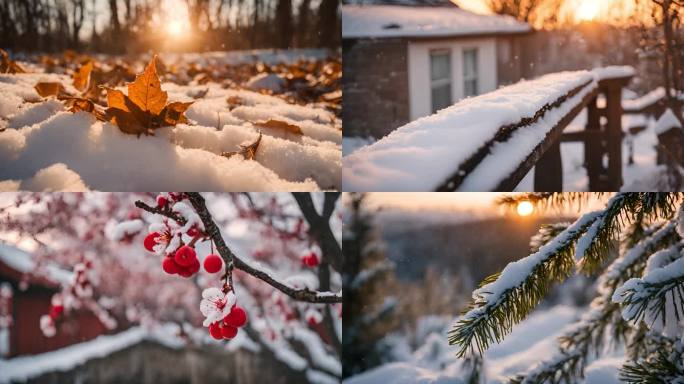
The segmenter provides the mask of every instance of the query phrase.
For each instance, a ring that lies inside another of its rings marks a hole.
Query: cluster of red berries
[[[188,245],[183,245],[177,249],[175,253],[168,254],[162,261],[162,268],[168,274],[174,275],[176,274],[187,278],[192,276],[198,272],[201,267],[194,248]],[[206,257],[204,261],[204,268],[209,273],[215,273],[220,271],[223,266],[223,261],[219,255],[211,254]],[[154,252],[154,248],[163,236],[158,232],[152,232],[147,235],[144,240],[144,246],[149,252]]]
[[[303,265],[312,268],[318,266],[320,261],[318,257],[315,252],[311,252],[311,253],[304,255],[301,260]]]
[[[245,310],[241,306],[234,305],[231,310],[231,312],[220,321],[212,323],[209,327],[209,332],[212,337],[217,340],[234,338],[238,334],[238,329],[246,324],[247,320],[247,315]]]

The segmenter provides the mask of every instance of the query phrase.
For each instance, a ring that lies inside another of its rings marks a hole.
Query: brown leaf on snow
[[[52,96],[57,96],[55,97],[64,96],[69,96],[62,84],[59,82],[38,82],[34,87],[38,94],[42,97],[46,98]]]
[[[22,73],[27,73],[20,65],[13,61],[9,58],[9,54],[4,50],[0,49],[0,57],[1,55],[0,64],[0,73],[7,73],[11,74]]]
[[[168,97],[167,92],[161,90],[161,84],[156,72],[156,56],[154,56],[143,73],[137,76],[133,83],[128,84],[128,96],[141,110],[149,112],[156,115],[160,113],[164,108]]]
[[[235,108],[244,104],[244,102],[242,98],[238,96],[234,95],[227,98],[227,102],[230,108],[231,109]]]
[[[242,155],[244,159],[249,160],[254,160],[256,156],[256,153],[260,144],[262,138],[262,134],[260,133],[256,141],[250,144],[246,145],[240,145],[241,149],[239,151],[227,152],[222,152],[221,155],[225,157],[229,158],[235,155]]]
[[[89,59],[85,64],[81,65],[79,69],[74,73],[73,78],[73,84],[76,89],[82,92],[86,91],[89,87],[90,83],[90,77],[93,67],[93,62]]]
[[[254,123],[254,124],[261,127],[268,128],[283,130],[287,132],[292,133],[298,135],[304,135],[300,127],[296,125],[280,120],[272,119],[268,119],[270,120]]]
[[[160,114],[163,118],[165,124],[174,126],[179,123],[187,123],[188,121],[186,117],[185,118],[184,113],[194,102],[174,102],[169,104],[168,104]]]
[[[192,103],[174,102],[166,105],[168,97],[167,92],[162,91],[160,81],[156,71],[156,55],[147,65],[144,72],[136,77],[134,82],[128,84],[128,96],[116,89],[106,88],[108,107],[105,112],[105,119],[115,124],[125,133],[139,135],[143,134],[148,135],[153,133],[154,129],[164,126],[174,126],[179,123],[188,122],[184,113]]]

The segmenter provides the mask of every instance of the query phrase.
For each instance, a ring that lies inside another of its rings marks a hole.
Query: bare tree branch
[[[336,271],[340,271],[342,267],[342,250],[330,227],[329,220],[334,208],[335,203],[340,194],[333,193],[329,199],[326,192],[326,202],[324,203],[323,216],[319,215],[316,210],[312,199],[310,193],[292,193],[298,204],[303,215],[309,224],[311,235],[315,238],[323,253],[322,257],[327,260]]]
[[[205,227],[205,232],[212,240],[216,246],[218,252],[226,264],[226,268],[228,273],[234,268],[239,269],[263,281],[294,299],[300,301],[315,303],[342,303],[342,293],[322,292],[314,291],[307,289],[296,289],[279,281],[267,273],[252,266],[235,255],[226,244],[220,231],[207,208],[204,198],[199,193],[193,192],[187,193],[191,203],[197,212]],[[178,221],[179,217],[173,212],[167,209],[161,209],[152,207],[141,201],[136,201],[136,206],[149,212],[162,215]]]

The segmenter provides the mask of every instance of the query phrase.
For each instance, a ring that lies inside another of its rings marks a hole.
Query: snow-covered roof
[[[342,5],[342,35],[344,39],[363,38],[379,38],[402,37],[422,38],[437,37],[452,37],[478,35],[522,33],[530,31],[531,27],[508,16],[476,14],[454,6],[435,7],[387,5]]]
[[[36,264],[31,254],[13,246],[0,242],[0,262],[21,273],[30,273],[35,272]],[[47,274],[46,278],[57,283],[68,284],[72,278],[72,272],[62,269],[55,265],[48,265],[44,268]]]

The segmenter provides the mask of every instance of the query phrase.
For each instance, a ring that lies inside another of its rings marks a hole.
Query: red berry
[[[211,336],[215,339],[219,340],[223,339],[222,330],[218,322],[213,322],[209,327],[209,332]]]
[[[193,264],[197,260],[195,251],[191,246],[184,245],[177,250],[174,258],[177,264],[184,267],[187,267]]]
[[[156,201],[159,208],[162,208],[166,206],[168,202],[168,200],[165,196],[161,196],[161,195],[157,197]]]
[[[237,327],[241,327],[245,325],[247,321],[247,316],[246,312],[243,308],[236,305],[232,309],[230,313],[223,319],[224,323],[230,326]]]
[[[200,232],[196,227],[192,227],[187,231],[187,235],[191,237],[195,237],[199,235],[200,233]]]
[[[55,305],[57,306],[53,306],[50,308],[49,317],[53,319],[54,320],[62,313],[64,308],[63,307],[62,305]]]
[[[204,269],[209,273],[215,273],[220,271],[223,265],[223,261],[222,260],[219,256],[214,254],[209,254],[204,260]]]
[[[144,246],[148,251],[153,252],[154,252],[153,246],[154,247],[157,243],[157,238],[161,235],[157,232],[152,232],[147,235],[146,236],[144,240]]]
[[[310,267],[314,267],[318,266],[319,262],[317,255],[315,253],[311,253],[311,254],[307,256],[305,261],[306,265]]]
[[[173,258],[169,257],[165,257],[163,260],[162,265],[163,270],[168,274],[172,275],[177,274],[180,272],[180,268]]]
[[[231,339],[235,337],[238,331],[239,330],[235,327],[228,325],[224,325],[221,329],[221,333],[224,339]]]
[[[193,275],[198,272],[200,268],[200,264],[198,259],[196,258],[194,258],[192,263],[191,265],[187,267],[192,275]]]
[[[179,267],[179,271],[178,274],[183,277],[186,278],[192,277],[193,273],[189,268]]]
[[[314,327],[312,326],[316,326],[318,323],[314,317],[312,316],[310,316],[307,320],[308,325]]]

